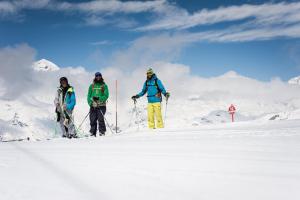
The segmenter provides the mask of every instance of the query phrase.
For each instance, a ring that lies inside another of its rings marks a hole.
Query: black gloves
[[[99,101],[99,97],[93,97],[93,101]]]
[[[170,93],[168,91],[165,96],[167,100],[169,99],[170,95]]]
[[[133,96],[132,95],[132,100],[135,100],[139,98],[139,96],[137,95]]]
[[[93,101],[92,102],[91,107],[96,108],[100,106],[100,101],[99,97],[93,97]]]
[[[57,122],[60,122],[61,117],[61,113],[59,112],[57,108],[55,110],[57,117]]]
[[[57,116],[57,122],[60,122],[61,116],[62,115],[58,112],[56,112]]]

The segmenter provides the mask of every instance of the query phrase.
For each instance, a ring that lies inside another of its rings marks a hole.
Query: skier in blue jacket
[[[162,117],[161,111],[162,93],[167,99],[170,97],[170,93],[166,92],[166,91],[162,83],[157,77],[155,73],[153,72],[152,68],[151,68],[147,70],[147,79],[143,86],[143,87],[142,91],[138,94],[132,97],[133,101],[143,96],[147,93],[148,103],[148,109],[147,107],[148,115],[148,127],[151,129],[160,128],[164,128],[164,125]],[[156,119],[156,127],[155,124],[155,117]]]
[[[75,128],[74,121],[72,113],[76,104],[76,100],[75,93],[73,87],[69,85],[68,80],[66,77],[61,77],[60,80],[60,86],[57,91],[56,97],[54,102],[55,102],[57,117],[57,122],[59,122],[62,130],[62,136],[64,137],[73,138],[71,137],[76,137],[76,133]]]

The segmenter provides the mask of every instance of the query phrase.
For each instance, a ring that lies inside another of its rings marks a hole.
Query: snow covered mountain
[[[289,80],[288,83],[294,85],[300,85],[300,76],[296,77],[295,77]]]
[[[42,60],[36,61],[33,65],[33,69],[37,71],[56,71],[60,69],[57,65],[50,61],[45,59],[40,59]]]

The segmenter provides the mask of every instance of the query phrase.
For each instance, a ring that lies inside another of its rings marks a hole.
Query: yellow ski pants
[[[162,118],[161,107],[161,103],[157,102],[159,103],[148,103],[148,109],[147,107],[148,113],[148,127],[152,129],[159,128],[164,128],[163,120]],[[155,125],[155,117],[156,119],[156,128]]]

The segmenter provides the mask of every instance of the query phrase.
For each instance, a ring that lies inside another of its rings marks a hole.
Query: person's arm
[[[59,104],[59,90],[57,90],[56,93],[54,101],[54,104],[57,108]]]
[[[143,86],[143,87],[142,91],[138,94],[135,96],[141,97],[145,95],[147,91],[147,81],[146,81]]]
[[[91,84],[88,91],[87,100],[88,104],[90,107],[93,101],[92,98],[92,85]]]
[[[66,105],[67,110],[73,110],[76,104],[76,99],[75,92],[70,93],[72,94],[67,94],[71,96],[69,97],[70,99],[69,103]]]
[[[100,102],[106,102],[109,97],[109,90],[107,85],[106,84],[102,87],[104,87],[103,95],[101,96],[100,96],[99,100],[100,98]]]

